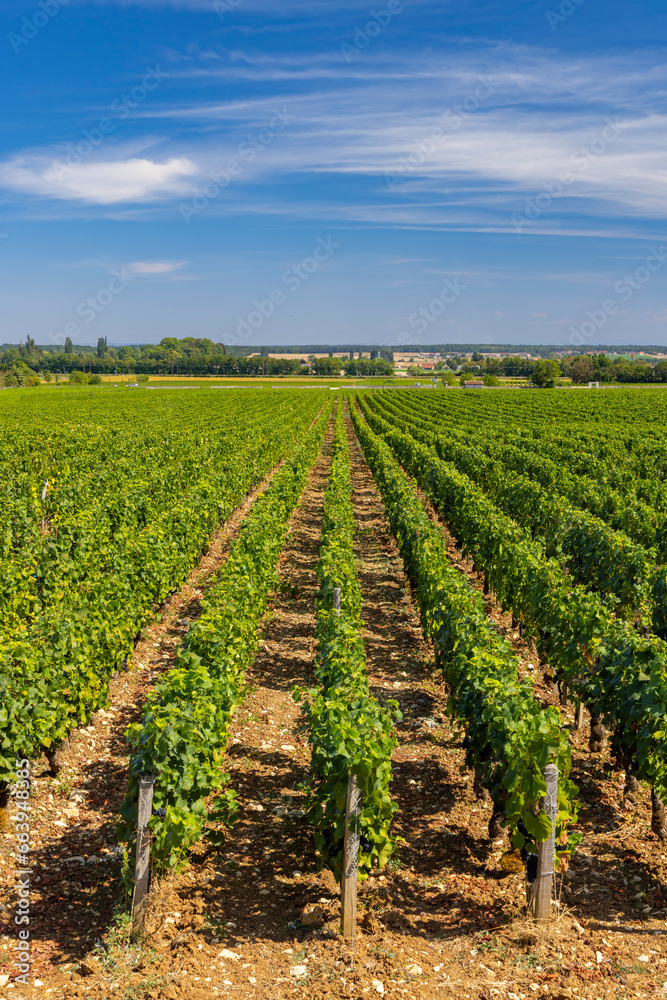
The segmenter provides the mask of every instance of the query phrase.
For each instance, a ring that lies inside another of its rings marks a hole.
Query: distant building
[[[465,380],[465,388],[484,388],[484,384],[483,380]]]

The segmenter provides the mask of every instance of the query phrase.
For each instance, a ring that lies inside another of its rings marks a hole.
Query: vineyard
[[[0,841],[0,992],[82,998],[339,997],[592,998],[667,995],[667,626],[667,440],[661,395],[625,390],[601,393],[379,389],[181,393],[144,389],[126,396],[74,389],[56,398],[30,393],[0,393],[2,506]],[[28,976],[14,960],[18,914],[29,903]],[[28,896],[14,881],[17,866],[30,871]]]

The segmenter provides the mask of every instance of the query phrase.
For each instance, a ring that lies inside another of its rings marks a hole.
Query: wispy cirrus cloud
[[[341,77],[334,52],[261,56],[240,52],[191,52],[175,75],[198,85],[198,100],[156,110],[155,118],[189,128],[217,128],[233,135],[265,115],[276,102],[287,104],[297,123],[262,166],[275,177],[346,174],[380,180],[379,186],[364,188],[363,199],[382,200],[384,175],[399,172],[407,161],[413,162],[397,199],[387,199],[387,206],[430,205],[443,197],[448,209],[503,211],[514,198],[518,209],[567,169],[575,178],[538,228],[553,228],[553,220],[574,210],[595,214],[667,212],[667,70],[659,52],[651,62],[633,55],[576,57],[503,44],[478,46],[476,65],[468,55],[451,55],[447,62],[424,55],[418,65],[403,54],[388,61],[371,53],[363,64]],[[241,84],[245,78],[279,84],[279,93],[208,102],[200,86],[206,80]],[[481,79],[492,80],[493,93],[459,126],[456,116]],[[218,151],[202,140],[199,161],[216,157]],[[429,137],[438,126],[443,135],[433,144]],[[288,86],[302,78],[309,86]]]
[[[72,6],[93,6],[136,7],[151,11],[166,9],[204,13],[212,13],[217,16],[213,0],[72,0]],[[242,0],[236,5],[240,8],[244,7],[243,14],[258,13],[276,18],[290,18],[295,12],[321,16],[331,10],[330,0],[291,0],[290,5],[283,8],[275,4],[274,0],[254,0],[247,4]],[[359,0],[338,0],[335,8],[359,12]],[[427,4],[430,0],[405,0],[409,4]]]
[[[463,228],[493,232],[512,231],[511,213],[531,213],[531,204],[566,170],[574,177],[531,224],[530,232],[598,234],[634,225],[644,216],[667,216],[667,68],[658,53],[639,63],[635,54],[581,57],[501,43],[478,43],[473,61],[468,53],[451,53],[446,63],[433,55],[396,54],[392,59],[369,51],[360,65],[344,68],[334,49],[286,54],[190,47],[171,63],[170,77],[181,85],[179,101],[139,107],[134,114],[134,131],[158,128],[172,137],[160,139],[162,161],[146,152],[154,142],[141,136],[113,160],[90,160],[60,177],[49,170],[49,157],[59,156],[57,149],[20,153],[0,166],[0,187],[62,202],[160,212],[173,211],[170,201],[190,194],[239,156],[241,145],[280,108],[291,121],[280,140],[254,154],[249,147],[228,191],[208,211],[219,214],[306,217],[372,225]],[[489,95],[459,122],[461,108],[482,79],[492,82]],[[273,86],[245,88],[245,79]],[[390,176],[400,176],[399,188],[387,184]]]

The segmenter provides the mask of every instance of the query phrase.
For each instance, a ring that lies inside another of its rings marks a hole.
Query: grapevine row
[[[442,425],[420,418],[419,410],[411,406],[412,394],[401,393],[399,398],[374,397],[364,400],[377,418],[383,415],[425,444],[433,444],[439,457],[456,465],[495,497],[502,509],[545,539],[548,553],[568,556],[570,570],[578,582],[587,582],[602,593],[615,595],[621,605],[616,611],[626,615],[644,611],[644,618],[657,636],[667,640],[667,518],[660,512],[639,501],[602,491],[584,477],[569,474],[555,465],[549,471],[548,461],[537,457],[531,462],[530,454],[517,447],[495,447],[488,439],[480,449],[474,446],[472,433],[448,427],[447,436],[441,435]],[[577,507],[595,507],[597,503],[589,502],[592,496],[599,498],[614,526],[628,529],[640,546],[632,545],[623,534],[583,514]],[[570,505],[561,499],[569,475],[577,505]],[[525,470],[530,474],[512,479],[505,474],[505,467]]]
[[[187,849],[204,835],[217,844],[224,834],[206,824],[230,823],[236,809],[234,792],[223,790],[229,779],[223,772],[223,756],[227,744],[232,716],[243,696],[246,671],[258,651],[262,621],[270,595],[278,582],[277,566],[291,516],[305,486],[308,473],[319,452],[329,416],[330,407],[320,417],[303,442],[274,477],[266,492],[253,505],[224,564],[203,603],[203,614],[190,629],[178,651],[175,666],[157,685],[147,700],[143,720],[129,727],[127,735],[132,752],[127,793],[121,808],[120,840],[131,841],[136,830],[138,777],[144,772],[154,773],[154,806],[166,810],[166,818],[151,819],[155,862],[159,871],[178,865]],[[212,806],[206,803],[208,796],[215,796]]]
[[[589,709],[615,729],[614,738],[617,751],[626,761],[630,758],[637,777],[647,780],[655,791],[654,812],[660,811],[659,799],[667,798],[667,645],[655,636],[641,637],[629,623],[617,619],[598,597],[565,577],[557,560],[546,558],[540,542],[530,539],[514,521],[502,514],[477,486],[451,465],[438,459],[429,448],[397,430],[380,432],[404,467],[413,475],[451,527],[452,532],[486,575],[487,582],[504,608],[508,609],[534,633],[540,657],[551,665]]]
[[[470,397],[452,393],[437,393],[419,401],[429,409],[441,414],[449,423],[452,419],[466,434],[487,436],[496,441],[518,445],[536,458],[546,458],[571,475],[584,477],[586,482],[627,497],[661,511],[667,510],[667,491],[663,478],[664,452],[665,442],[659,440],[662,432],[652,429],[651,435],[637,438],[637,425],[642,421],[642,405],[635,392],[630,403],[627,394],[614,395],[630,424],[627,430],[618,423],[618,415],[613,407],[604,407],[610,397],[605,396],[593,405],[583,406],[570,394],[544,397],[544,393],[525,394],[491,392]],[[654,413],[647,413],[645,419],[654,425]],[[601,430],[591,430],[597,420]]]
[[[317,601],[315,677],[318,684],[304,700],[306,726],[312,750],[307,817],[313,828],[317,850],[339,880],[342,871],[348,777],[354,775],[363,800],[357,828],[361,839],[359,874],[364,879],[374,867],[384,867],[396,847],[389,830],[397,808],[388,791],[391,778],[391,755],[396,743],[394,719],[401,717],[395,701],[383,708],[369,692],[361,618],[361,592],[356,570],[354,552],[354,511],[351,499],[351,468],[341,400],[336,419],[331,472],[324,502],[322,536],[317,575],[320,584]],[[340,589],[340,611],[334,607],[334,590]]]
[[[435,444],[437,453],[445,460],[452,463],[483,489],[501,510],[543,540],[547,554],[564,558],[575,581],[589,585],[603,595],[612,594],[618,599],[617,612],[630,616],[647,608],[653,603],[652,588],[657,553],[633,542],[625,535],[608,527],[602,520],[575,507],[558,495],[523,475],[508,476],[503,463],[490,457],[472,443],[463,444],[438,436]],[[380,420],[386,429],[392,426],[398,427],[425,445],[431,445],[432,436],[419,419],[403,419],[395,415],[391,423],[385,421],[373,406],[373,419]]]
[[[490,832],[497,836],[500,820],[508,826],[514,846],[530,851],[537,842],[546,840],[551,822],[537,807],[545,792],[543,773],[546,763],[556,763],[560,770],[557,839],[561,849],[572,849],[578,837],[567,833],[568,825],[576,821],[575,786],[569,781],[570,753],[557,708],[543,708],[535,697],[532,682],[519,678],[517,658],[510,644],[489,625],[482,598],[449,563],[443,538],[385,443],[353,412],[354,427],[373,474],[417,598],[424,634],[434,642],[436,661],[450,688],[449,712],[467,728],[467,764],[473,767],[495,803]]]
[[[664,514],[632,494],[612,489],[582,472],[573,473],[562,462],[558,462],[532,449],[541,439],[522,438],[519,446],[513,423],[509,422],[504,408],[496,414],[499,424],[495,427],[458,419],[453,427],[450,415],[435,403],[425,404],[408,393],[393,394],[390,398],[387,393],[373,398],[386,412],[418,421],[435,435],[434,443],[441,458],[450,461],[460,447],[471,446],[506,469],[526,475],[546,489],[604,521],[611,528],[623,532],[640,545],[649,548],[655,545],[659,547],[658,562],[667,562],[667,534]]]
[[[12,777],[16,754],[32,759],[44,751],[50,756],[72,729],[87,722],[93,712],[107,704],[110,678],[131,652],[138,633],[162,601],[180,585],[205,548],[215,527],[225,520],[252,487],[288,451],[294,437],[299,435],[311,421],[316,400],[311,400],[274,434],[260,434],[255,445],[242,446],[248,427],[231,437],[235,452],[215,473],[207,468],[189,492],[139,531],[121,525],[113,537],[95,539],[94,525],[87,522],[80,529],[79,539],[85,552],[59,553],[73,564],[72,578],[65,594],[47,604],[25,628],[5,633],[0,648],[0,723],[4,737],[0,753],[0,787]],[[85,570],[90,564],[89,551],[94,555],[98,571],[87,577]]]
[[[293,436],[278,429],[283,421],[297,420],[300,429],[305,428],[314,414],[306,402],[298,415],[285,399],[270,406],[274,419],[268,423],[266,400],[259,396],[242,406],[227,406],[223,415],[213,415],[178,407],[166,414],[159,408],[158,415],[171,421],[168,430],[146,419],[122,428],[72,425],[60,428],[46,446],[53,454],[43,478],[24,483],[26,496],[10,496],[2,511],[0,566],[4,581],[0,601],[4,634],[19,634],[51,609],[81,603],[82,594],[96,593],[117,553],[171,512],[189,493],[203,486],[225,490],[240,471],[239,452],[243,448],[243,465],[257,464],[263,470],[279,436],[284,450]],[[82,455],[80,461],[71,453],[73,441]],[[81,449],[81,433],[85,433],[87,448]]]

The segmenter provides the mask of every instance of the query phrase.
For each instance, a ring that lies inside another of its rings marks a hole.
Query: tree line
[[[561,377],[571,379],[573,383],[582,385],[592,381],[603,383],[667,383],[667,360],[652,364],[642,359],[610,358],[605,353],[580,355],[574,354],[559,358],[535,360],[514,355],[501,358],[485,356],[474,352],[470,358],[455,355],[435,365],[442,372],[455,371],[462,378],[505,376],[526,378],[539,387],[549,387],[555,385]]]
[[[46,380],[55,373],[83,372],[90,376],[101,375],[135,376],[166,375],[248,377],[284,377],[304,375],[315,377],[391,377],[394,373],[394,354],[390,348],[370,348],[369,357],[363,356],[363,349],[350,348],[345,357],[335,356],[333,347],[324,358],[311,353],[294,359],[280,354],[269,356],[269,348],[261,348],[253,357],[206,338],[163,338],[159,344],[108,346],[105,338],[98,338],[97,349],[75,347],[68,337],[62,348],[39,347],[29,335],[23,345],[6,348],[0,355],[0,368],[6,385],[25,385],[39,377]],[[427,378],[430,374],[442,377],[451,384],[480,376],[490,386],[500,377],[523,378],[540,387],[554,386],[564,376],[576,384],[599,383],[667,383],[667,360],[652,364],[641,358],[609,357],[606,353],[560,356],[538,360],[516,354],[502,356],[460,351],[438,361],[429,373],[412,364],[408,369],[409,378]]]
[[[5,373],[20,365],[36,373],[70,373],[77,370],[99,375],[110,374],[213,376],[252,377],[263,376],[272,377],[306,375],[329,377],[343,374],[350,377],[389,376],[393,374],[393,355],[387,349],[372,349],[368,358],[362,356],[362,351],[350,350],[347,358],[335,357],[331,349],[328,357],[317,357],[312,354],[298,358],[259,356],[247,357],[230,353],[224,344],[214,342],[207,338],[163,338],[158,345],[109,347],[105,338],[99,338],[96,353],[77,351],[69,337],[60,351],[45,350],[37,346],[32,338],[27,337],[25,345],[5,350],[0,357],[0,363]]]

